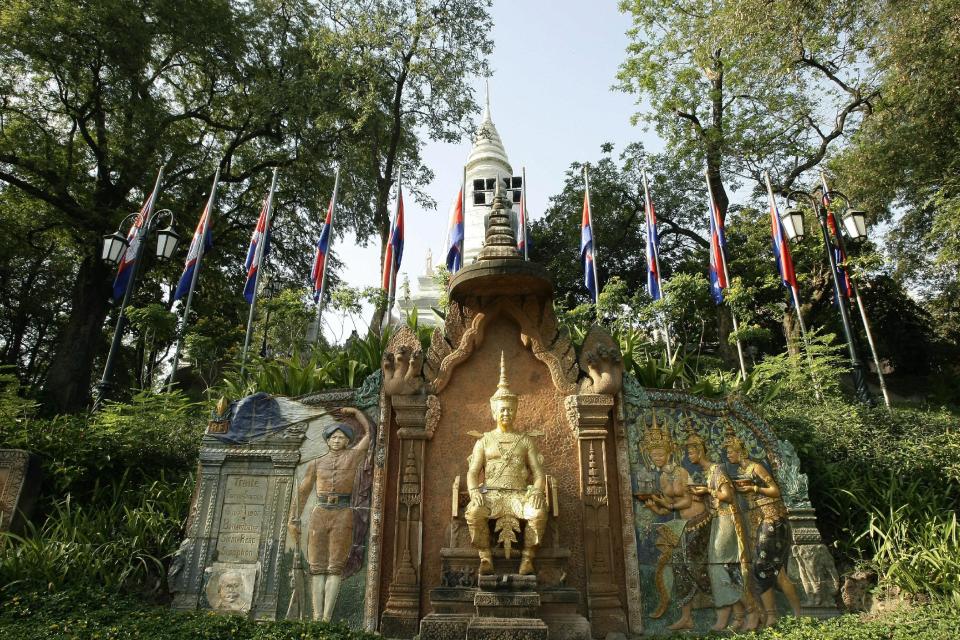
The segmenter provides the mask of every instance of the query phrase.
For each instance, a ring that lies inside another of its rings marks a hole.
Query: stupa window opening
[[[473,204],[477,206],[492,206],[496,182],[496,178],[479,178],[473,180]],[[503,179],[504,190],[508,193],[512,203],[517,204],[520,202],[522,189],[522,176],[511,176]]]

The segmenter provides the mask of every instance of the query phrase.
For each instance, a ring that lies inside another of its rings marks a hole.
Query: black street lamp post
[[[831,273],[843,330],[849,351],[855,394],[858,400],[865,404],[873,405],[874,401],[866,382],[866,367],[859,357],[854,333],[851,326],[847,305],[847,293],[838,276],[836,259],[831,241],[827,220],[827,212],[822,202],[822,189],[809,192],[794,190],[787,195],[787,200],[797,202],[803,199],[810,203],[818,220],[824,243],[824,247]],[[803,239],[803,214],[798,208],[790,207],[780,216],[789,240]],[[855,212],[861,215],[858,228],[862,229],[863,224],[862,212]],[[845,225],[849,216],[845,216]],[[829,195],[837,193],[831,191]]]
[[[168,208],[151,212],[139,233],[139,240],[131,268],[131,275],[120,305],[116,326],[101,379],[97,384],[93,411],[97,410],[109,391],[117,354],[120,348],[127,321],[125,310],[132,296],[141,267],[143,253],[147,238],[151,231],[157,230],[157,241],[156,256],[161,259],[169,259],[173,254],[179,242],[179,235],[173,230],[174,218],[173,213]],[[117,231],[112,234],[104,236],[102,247],[102,259],[115,266],[119,264],[122,257],[129,247],[129,243],[121,231],[128,221],[132,222],[141,212],[135,212],[128,215],[120,224]],[[170,218],[166,228],[157,229],[160,218],[165,215]]]

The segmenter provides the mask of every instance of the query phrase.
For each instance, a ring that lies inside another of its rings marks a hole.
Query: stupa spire
[[[498,173],[491,210],[488,221],[483,248],[479,252],[478,260],[513,258],[519,259],[521,257],[517,249],[516,240],[511,222],[510,215],[511,206],[504,195],[502,184],[502,178]]]

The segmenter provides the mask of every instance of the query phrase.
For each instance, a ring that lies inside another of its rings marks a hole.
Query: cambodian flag
[[[517,248],[519,253],[527,260],[532,246],[530,241],[529,228],[526,206],[526,185],[525,174],[522,187],[519,206],[517,242]]]
[[[450,210],[450,219],[448,233],[448,249],[446,259],[446,266],[450,273],[454,274],[462,268],[463,264],[464,220],[463,204],[464,200],[464,189],[462,185]]]
[[[394,294],[395,279],[399,269],[402,257],[404,237],[404,213],[402,197],[402,187],[398,187],[398,194],[397,207],[387,244],[385,253],[382,283],[384,289],[390,297]]]
[[[270,234],[267,224],[268,213],[271,205],[269,194],[265,199],[256,225],[252,235],[245,263],[245,268],[247,272],[247,277],[244,289],[244,297],[249,304],[253,304],[254,294],[256,290],[259,266],[263,258],[270,254]]]
[[[584,278],[585,285],[595,303],[598,301],[598,288],[596,278],[596,267],[594,259],[594,241],[592,227],[592,218],[589,197],[588,187],[585,192],[582,216],[581,231],[581,242],[580,253],[584,269]]]
[[[210,228],[210,217],[219,177],[219,167],[214,178],[212,190],[194,233],[187,255],[184,269],[173,296],[174,301],[179,300],[189,292],[193,279],[194,272],[198,268],[203,255],[213,247],[212,232]]]
[[[831,248],[833,252],[837,272],[838,280],[843,283],[845,294],[848,300],[852,299],[853,293],[853,287],[849,275],[845,269],[846,255],[840,243],[840,231],[834,214],[831,206],[832,201],[829,195],[829,189],[824,174],[821,172],[821,178],[823,190],[822,201],[827,213],[826,219],[828,227],[832,235],[831,240]]]
[[[661,299],[662,295],[659,267],[659,242],[656,216],[654,206],[646,184],[646,176],[644,175],[645,196],[646,230],[647,239],[646,246],[646,253],[648,270],[647,281],[649,294],[654,301]]]
[[[772,190],[768,190],[768,196],[770,209],[772,245],[778,271],[783,285],[796,291],[798,286],[791,253],[782,225],[778,209]]]
[[[316,247],[315,259],[313,265],[311,273],[311,279],[313,283],[313,296],[315,302],[319,301],[324,277],[327,257],[329,253],[330,240],[332,229],[334,206],[334,201],[332,198],[328,207],[327,213]]]
[[[725,237],[723,221],[719,215],[719,211],[712,197],[709,199],[710,219],[710,252],[709,273],[711,294],[717,304],[721,304],[724,299],[723,291],[728,285],[725,270]]]
[[[129,230],[126,238],[128,244],[119,264],[113,287],[113,299],[118,302],[125,294],[130,281],[141,243],[146,229],[145,225],[152,213],[159,191],[160,184],[163,176],[163,169],[161,168],[153,191],[144,203]]]

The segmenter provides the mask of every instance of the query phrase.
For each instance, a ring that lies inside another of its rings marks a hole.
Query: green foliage
[[[41,637],[57,640],[117,640],[136,637],[145,640],[179,640],[183,638],[231,638],[237,640],[375,640],[380,636],[350,629],[343,625],[306,622],[274,622],[254,621],[242,616],[215,615],[210,612],[175,612],[166,607],[146,605],[134,598],[93,589],[86,591],[73,590],[54,592],[23,590],[5,592],[0,610],[0,623],[8,640],[30,640]],[[821,621],[810,618],[783,618],[776,628],[738,635],[748,640],[945,640],[960,635],[960,615],[956,609],[939,606],[926,606],[895,612],[869,620],[852,614]],[[712,634],[706,636],[686,635],[691,638],[718,637]]]
[[[11,424],[29,419],[35,413],[36,403],[21,396],[21,381],[6,367],[0,367],[0,424]]]
[[[177,547],[193,484],[190,474],[195,466],[204,425],[198,406],[185,399],[181,393],[153,394],[143,392],[127,403],[107,402],[98,414],[62,416],[47,420],[28,416],[0,422],[0,446],[26,449],[39,458],[43,487],[32,519],[22,536],[7,535],[0,542],[0,585],[14,584],[98,586],[113,589],[161,589],[167,557]]]
[[[326,389],[359,387],[368,376],[380,368],[382,357],[390,336],[390,331],[384,331],[382,336],[371,332],[364,338],[351,338],[343,348],[315,347],[308,359],[296,353],[288,358],[268,360],[254,358],[248,364],[245,376],[241,377],[238,369],[232,370],[224,380],[221,387],[212,391],[212,395],[223,395],[235,399],[260,391],[292,397],[318,392]]]
[[[266,335],[269,354],[274,357],[281,356],[291,357],[302,349],[305,339],[308,325],[315,315],[315,305],[307,303],[309,293],[304,287],[282,289],[277,295],[261,297],[258,302],[257,317],[253,334],[256,337]],[[255,345],[260,343],[255,340]]]
[[[759,179],[761,168],[771,167],[788,187],[803,171],[822,160],[831,142],[857,125],[870,110],[869,102],[876,94],[876,77],[864,72],[876,7],[871,3],[818,2],[810,3],[748,0],[732,3],[691,0],[621,0],[620,8],[631,15],[633,22],[626,58],[619,71],[620,88],[636,95],[645,110],[634,118],[653,124],[671,152],[692,168],[707,165],[721,212],[727,211],[727,195],[719,181],[721,173]]]
[[[92,491],[79,501],[69,493],[54,502],[48,515],[40,526],[30,525],[23,537],[8,533],[0,534],[0,584],[8,587],[13,584],[38,588],[55,585],[59,588],[96,586],[111,590],[130,589],[161,590],[166,561],[178,546],[193,487],[193,479],[185,478],[177,482],[167,481],[161,472],[160,480],[141,486],[130,484],[126,474],[110,482],[96,482]]]
[[[807,398],[786,394],[776,402],[760,407],[761,412],[778,430],[778,435],[794,443],[810,481],[810,494],[824,538],[835,546],[840,557],[873,567],[884,581],[918,592],[957,602],[960,592],[960,547],[952,515],[960,508],[960,419],[954,412],[895,407],[891,410],[848,403],[837,397],[827,396],[821,404]]]
[[[855,541],[866,543],[869,550],[869,563],[877,572],[883,583],[899,587],[908,593],[924,593],[947,601],[955,607],[960,607],[960,531],[956,513],[948,503],[938,508],[930,503],[936,502],[927,495],[919,480],[911,480],[898,491],[889,491],[890,504],[872,506],[866,531]],[[924,507],[918,508],[913,502],[899,503],[906,496],[917,498]]]
[[[841,376],[849,371],[848,361],[843,355],[844,345],[837,344],[835,335],[809,331],[807,343],[799,343],[794,351],[766,356],[749,373],[743,391],[751,401],[764,405],[781,396],[787,395],[797,399],[808,399],[830,396],[839,397]]]
[[[38,590],[7,590],[2,593],[3,601],[0,605],[0,627],[4,628],[4,640],[33,640],[41,636],[53,640],[124,640],[132,637],[147,640],[216,639],[228,638],[239,640],[378,640],[380,636],[350,629],[346,625],[308,622],[263,622],[236,615],[219,615],[208,611],[174,612],[167,606],[146,605],[136,598],[94,588],[87,590],[42,591]]]
[[[59,416],[49,419],[4,420],[0,425],[0,446],[29,450],[39,458],[47,494],[56,500],[70,493],[76,499],[84,499],[107,479],[125,476],[134,484],[151,483],[165,472],[182,476],[191,470],[196,461],[200,437],[205,426],[197,405],[190,402],[180,393],[160,394],[141,392],[133,397],[129,403],[106,402],[101,411],[90,416],[77,415]]]

